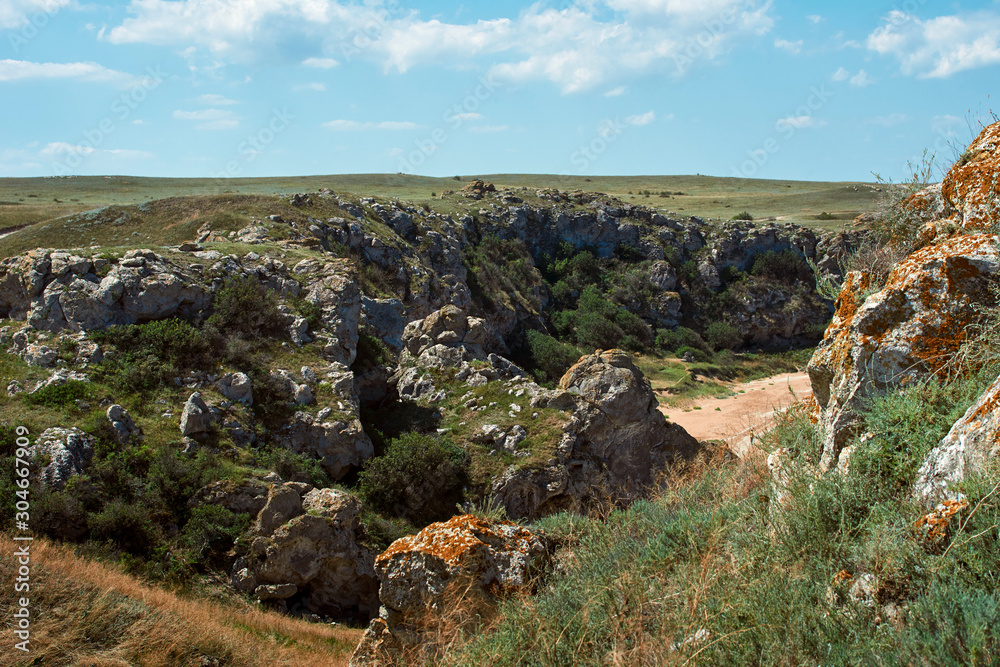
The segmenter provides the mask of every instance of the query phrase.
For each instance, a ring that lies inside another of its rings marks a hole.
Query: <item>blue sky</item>
[[[799,2],[780,0],[555,0],[532,3],[498,0],[491,3],[310,0],[0,0],[0,177],[93,174],[212,177],[397,172],[445,176],[479,173],[688,174],[817,180],[871,180],[873,172],[898,180],[927,147],[946,165],[1000,104],[994,95],[1000,76],[1000,0],[933,2],[926,0]]]

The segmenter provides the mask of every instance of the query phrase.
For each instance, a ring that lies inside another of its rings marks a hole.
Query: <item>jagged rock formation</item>
[[[843,443],[856,431],[857,412],[864,398],[872,392],[898,386],[924,375],[943,371],[966,338],[968,326],[977,321],[977,306],[992,303],[991,282],[1000,270],[1000,257],[996,248],[998,237],[991,235],[957,236],[917,251],[892,271],[884,288],[859,303],[858,294],[866,289],[868,277],[860,273],[849,274],[837,303],[834,319],[808,367],[814,395],[821,409],[820,421],[826,433],[821,467],[828,470],[836,461]]]
[[[988,465],[1000,456],[1000,386],[999,377],[952,427],[936,448],[930,452],[918,471],[913,491],[914,496],[928,505],[932,505],[948,497],[950,488],[967,477],[986,473]]]
[[[967,154],[949,173],[944,182],[913,197],[907,204],[927,221],[923,238],[925,244],[896,266],[881,289],[869,296],[871,276],[860,272],[848,274],[837,302],[834,318],[808,367],[825,439],[821,468],[827,470],[835,464],[846,439],[857,431],[857,410],[867,395],[905,384],[927,374],[945,372],[978,317],[978,307],[995,304],[992,287],[1000,270],[997,236],[980,232],[1000,220],[996,185],[1000,176],[1000,122],[984,129]],[[959,229],[970,233],[952,236]]]
[[[373,620],[352,657],[351,667],[395,664],[402,654],[417,647],[426,655],[433,655],[435,645],[428,643],[430,636],[421,632],[433,624],[433,617],[449,614],[460,624],[457,611],[487,613],[499,598],[530,590],[535,576],[543,572],[549,560],[548,548],[544,536],[507,521],[491,521],[464,514],[426,527],[416,535],[398,540],[375,559],[381,605],[378,618]]]
[[[698,442],[678,425],[669,423],[658,410],[656,396],[628,353],[620,350],[610,350],[585,356],[563,376],[559,385],[561,391],[538,390],[531,404],[541,407],[557,407],[570,411],[569,419],[562,428],[562,436],[553,458],[540,470],[511,466],[491,484],[490,495],[503,506],[510,517],[533,518],[561,510],[584,511],[591,505],[627,501],[647,493],[669,462],[691,457],[698,451]]]
[[[69,429],[54,427],[45,430],[28,450],[30,459],[40,467],[36,477],[42,484],[61,490],[71,478],[84,472],[94,453],[95,438],[75,427]]]
[[[266,499],[248,533],[249,548],[242,548],[232,570],[231,582],[234,587],[278,608],[287,610],[296,606],[309,612],[337,618],[355,615],[367,618],[375,613],[377,606],[377,582],[373,565],[375,553],[361,545],[363,534],[358,517],[361,511],[361,503],[356,497],[335,489],[315,489],[310,484],[287,482],[270,486]],[[228,493],[218,499],[216,492],[205,490],[200,494],[228,507],[254,507],[260,500],[253,484],[251,489]]]

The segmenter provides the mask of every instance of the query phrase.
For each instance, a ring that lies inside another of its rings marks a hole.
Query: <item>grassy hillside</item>
[[[279,665],[323,665],[332,667],[346,665],[362,631],[303,621],[249,606],[231,594],[219,602],[193,598],[146,584],[110,566],[75,555],[69,547],[36,540],[30,546],[32,569],[29,594],[31,619],[30,652],[22,660],[20,651],[14,650],[11,631],[0,662],[6,665],[84,665],[109,667],[123,665],[170,666],[237,665],[248,667]],[[0,596],[0,607],[9,620],[15,610],[14,586],[5,586]],[[0,577],[7,582],[15,581],[15,558],[0,560]],[[21,545],[0,532],[0,549],[10,555]]]
[[[339,193],[353,193],[382,198],[395,198],[420,203],[435,201],[445,191],[458,189],[474,178],[481,178],[502,187],[552,188],[605,192],[635,203],[660,208],[687,216],[693,215],[709,218],[729,218],[746,210],[758,219],[771,217],[821,227],[839,227],[862,211],[871,210],[876,193],[870,184],[778,181],[690,176],[587,177],[544,175],[462,175],[459,180],[405,175],[374,174],[234,179],[177,179],[118,176],[91,176],[52,178],[0,178],[0,231],[110,205],[132,205],[172,197],[232,194],[272,195],[330,188]]]

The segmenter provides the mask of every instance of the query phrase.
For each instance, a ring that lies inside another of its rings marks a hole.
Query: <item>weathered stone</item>
[[[253,396],[251,380],[247,374],[240,372],[226,374],[215,383],[221,393],[230,400],[241,403],[249,406],[253,404]]]
[[[913,491],[914,496],[929,506],[953,495],[949,488],[970,476],[986,474],[988,465],[1000,456],[1000,378],[998,378],[951,428],[935,449],[930,452],[918,471]]]
[[[180,430],[183,436],[192,436],[209,432],[215,422],[215,418],[199,392],[195,392],[190,396],[183,409],[180,421]]]
[[[295,490],[284,485],[276,485],[270,488],[265,506],[260,511],[252,528],[252,533],[268,538],[277,528],[296,516],[303,514],[301,498]]]
[[[29,455],[40,468],[36,478],[43,484],[58,489],[63,488],[70,478],[83,473],[94,453],[93,446],[96,438],[75,427],[68,429],[55,427],[47,429],[39,435],[34,445],[28,448]]]
[[[882,391],[933,373],[942,372],[966,339],[969,326],[977,320],[979,307],[994,303],[990,285],[1000,270],[1000,259],[996,247],[999,238],[991,234],[955,237],[915,252],[893,269],[884,288],[860,302],[858,295],[868,287],[869,277],[860,273],[850,273],[838,298],[834,318],[808,366],[813,392],[820,407],[820,421],[825,433],[824,450],[820,468],[827,470],[836,464],[839,453],[848,437],[858,430],[858,409],[873,390]]]
[[[142,431],[135,423],[130,416],[127,410],[120,405],[114,404],[108,408],[106,415],[115,434],[115,439],[118,444],[127,444],[142,436]]]

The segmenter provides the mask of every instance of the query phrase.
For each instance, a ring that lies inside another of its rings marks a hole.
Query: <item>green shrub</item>
[[[226,279],[222,286],[216,291],[213,306],[213,313],[206,323],[213,330],[226,337],[238,337],[253,340],[259,340],[266,337],[287,337],[287,329],[284,325],[284,316],[278,311],[279,301],[276,294],[265,287],[254,277],[238,275],[233,275]]]
[[[465,452],[445,439],[411,432],[391,441],[383,456],[370,459],[359,476],[359,495],[368,507],[385,514],[404,518],[419,525],[446,519],[454,514],[455,506],[464,499],[463,489],[468,483],[469,458]]]
[[[705,340],[715,351],[724,350],[731,350],[735,349],[741,345],[743,341],[743,337],[737,329],[728,323],[721,321],[714,321],[708,325],[705,331]]]
[[[771,280],[788,283],[802,282],[811,284],[814,276],[813,272],[803,255],[793,249],[787,249],[779,252],[771,250],[756,255],[749,273],[754,276]]]
[[[74,380],[70,380],[62,384],[46,386],[32,394],[23,394],[24,403],[31,406],[43,406],[51,408],[67,407],[74,404],[76,400],[84,399],[88,394],[90,389],[88,382]]]
[[[305,482],[310,483],[319,488],[325,488],[331,486],[332,482],[317,460],[306,455],[293,452],[283,447],[275,445],[264,449],[255,453],[255,462],[257,466],[278,473],[284,480]]]
[[[88,519],[92,540],[111,542],[116,547],[132,555],[148,555],[155,546],[159,544],[162,538],[159,527],[150,520],[149,508],[137,503],[117,499],[108,503],[97,513]]]
[[[707,363],[712,361],[712,354],[701,349],[688,346],[683,346],[678,348],[674,353],[677,358],[681,358],[690,353],[695,362]]]
[[[907,609],[907,622],[901,638],[899,652],[888,656],[889,664],[900,665],[933,664],[958,667],[976,665],[996,665],[1000,654],[1000,593],[994,590],[971,590],[954,582],[938,581],[931,585],[927,593],[913,602]]]
[[[587,349],[609,349],[617,347],[624,335],[623,330],[613,322],[609,320],[602,314],[594,312],[584,312],[577,315],[575,323],[575,337],[578,344]]]
[[[210,560],[216,562],[230,549],[235,541],[249,526],[250,518],[248,514],[237,514],[220,505],[206,504],[194,508],[188,521],[180,532],[179,543],[190,551],[194,561]]]
[[[747,211],[744,211],[739,213],[732,217],[732,220],[739,221],[754,221],[754,216]]]
[[[207,333],[182,320],[174,317],[142,324],[117,326],[90,333],[90,338],[105,348],[105,359],[98,367],[98,378],[119,391],[151,391],[170,383],[173,378],[187,369],[213,367],[216,362],[212,354],[213,341]]]
[[[555,382],[559,380],[562,376],[581,356],[576,349],[569,345],[561,342],[546,334],[533,330],[528,330],[525,335],[528,361],[529,368],[539,372],[541,381]]]
[[[675,352],[681,348],[686,347],[691,347],[696,348],[704,352],[710,352],[710,347],[696,331],[686,327],[680,326],[672,330],[658,330],[655,342],[656,347],[661,350]]]
[[[366,328],[362,327],[359,331],[359,339],[357,345],[357,353],[355,364],[361,364],[382,365],[389,363],[392,357],[391,352],[385,343],[376,337]]]

